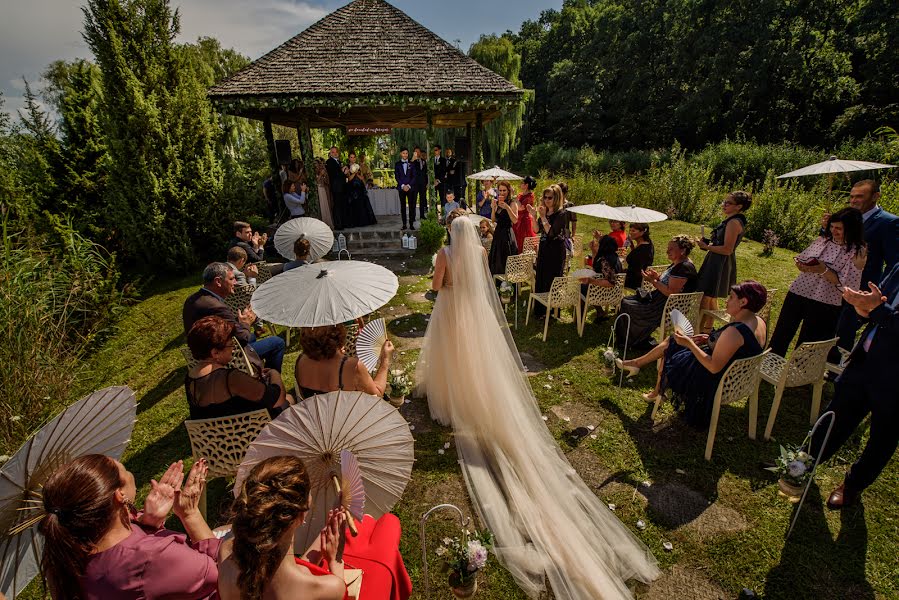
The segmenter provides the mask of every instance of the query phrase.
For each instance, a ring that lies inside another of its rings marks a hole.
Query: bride
[[[497,556],[526,593],[534,599],[543,589],[546,576],[558,600],[583,600],[631,598],[626,580],[651,581],[660,574],[653,556],[580,479],[545,426],[499,302],[474,225],[455,210],[447,218],[451,241],[437,254],[432,288],[439,292],[426,334],[416,375],[419,395],[427,395],[431,417],[443,425],[453,425],[458,453],[469,494],[482,522],[494,533]]]

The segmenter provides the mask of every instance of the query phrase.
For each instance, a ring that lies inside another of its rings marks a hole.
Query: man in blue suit
[[[395,163],[395,177],[399,194],[401,208],[402,224],[401,230],[407,230],[407,204],[408,208],[409,221],[408,228],[414,230],[416,199],[417,192],[416,187],[416,174],[414,165],[409,159],[409,153],[407,148],[403,147],[400,152],[401,160]]]
[[[866,290],[869,282],[879,282],[884,272],[889,272],[891,268],[899,262],[899,217],[887,212],[877,205],[880,195],[880,185],[872,180],[863,180],[856,183],[851,189],[849,202],[852,207],[857,209],[862,213],[864,221],[864,238],[867,245],[867,260],[862,275],[860,289]],[[845,303],[838,322],[837,331],[839,337],[838,346],[849,351],[855,343],[855,335],[861,323],[852,305]],[[839,362],[839,353],[834,349],[830,357],[831,362]]]
[[[835,412],[834,425],[826,446],[822,448],[827,427],[820,427],[811,442],[809,452],[822,463],[832,457],[851,435],[867,415],[871,414],[869,439],[860,457],[851,467],[843,482],[828,498],[827,504],[830,509],[838,509],[855,503],[862,491],[873,483],[888,463],[899,444],[899,388],[896,384],[896,367],[899,362],[899,263],[889,271],[879,286],[869,282],[867,292],[844,289],[843,298],[868,324],[850,356],[848,365],[836,382],[834,398],[825,410]]]

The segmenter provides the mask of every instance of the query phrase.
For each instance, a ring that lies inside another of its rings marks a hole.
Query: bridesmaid
[[[497,184],[498,197],[491,200],[491,220],[495,225],[493,241],[488,260],[491,274],[504,274],[508,256],[519,254],[513,227],[519,217],[519,203],[512,198],[512,187],[508,182],[504,181]]]
[[[514,225],[514,230],[518,249],[518,253],[523,252],[523,246],[525,238],[537,236],[534,219],[531,214],[531,209],[535,208],[534,195],[533,191],[537,183],[536,179],[531,176],[526,176],[522,182],[520,188],[520,192],[518,196],[518,218]]]

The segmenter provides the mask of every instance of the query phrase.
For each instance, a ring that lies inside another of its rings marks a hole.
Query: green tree
[[[57,194],[55,176],[60,163],[60,149],[51,120],[27,80],[24,80],[25,90],[24,108],[19,111],[19,126],[14,134],[16,170],[25,196],[24,201],[19,207],[28,212],[55,209],[54,202]]]

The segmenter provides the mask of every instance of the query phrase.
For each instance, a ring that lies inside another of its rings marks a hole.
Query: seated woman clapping
[[[233,507],[232,539],[223,544],[219,557],[219,592],[222,600],[273,599],[340,600],[346,598],[345,568],[363,569],[362,583],[359,598],[393,600],[405,600],[411,594],[411,583],[399,552],[400,529],[398,518],[388,513],[377,520],[367,516],[358,526],[358,536],[346,538],[343,555],[348,560],[346,567],[337,552],[341,533],[348,517],[342,510],[331,510],[317,542],[311,549],[294,549],[293,544],[296,530],[304,523],[311,506],[311,486],[309,476],[302,461],[294,456],[277,456],[262,461],[251,470]]]
[[[386,388],[388,370],[391,363],[394,347],[388,339],[382,347],[379,367],[373,379],[363,363],[356,358],[346,355],[344,351],[347,333],[343,324],[302,329],[300,342],[303,352],[297,360],[295,368],[295,376],[298,392],[303,398],[339,390],[360,391],[373,395],[382,396]]]
[[[581,292],[585,297],[588,292],[588,286],[593,285],[604,287],[613,287],[618,285],[617,274],[623,271],[620,259],[617,253],[618,245],[616,239],[609,235],[600,237],[596,244],[596,250],[592,260],[592,266],[598,277],[590,278],[581,278]],[[606,319],[606,314],[602,308],[597,308],[596,324]]]
[[[181,461],[172,464],[158,482],[154,481],[141,513],[134,506],[136,488],[133,475],[118,461],[104,455],[94,454],[80,457],[59,468],[43,485],[42,500],[46,514],[37,526],[45,540],[41,566],[54,600],[77,598],[88,600],[159,599],[165,598],[204,599],[216,597],[218,573],[216,558],[220,545],[198,509],[208,467],[203,459],[194,463],[183,485],[183,465]],[[173,508],[188,535],[164,529],[165,520]]]
[[[678,330],[646,354],[634,360],[616,360],[617,365],[632,376],[643,367],[660,359],[664,361],[659,371],[655,389],[643,397],[653,401],[670,389],[676,408],[683,407],[685,419],[693,426],[707,427],[710,421],[716,390],[724,373],[733,361],[762,354],[767,332],[765,322],[755,314],[764,306],[767,299],[767,291],[760,283],[750,280],[733,286],[726,302],[726,311],[733,318],[730,323],[708,335],[687,336]]]
[[[294,401],[285,391],[280,373],[271,369],[264,369],[260,375],[254,376],[228,366],[232,358],[232,353],[242,351],[234,345],[234,324],[216,316],[207,316],[195,322],[187,336],[188,346],[197,363],[185,376],[185,390],[192,419],[220,418],[266,408],[273,418]]]

